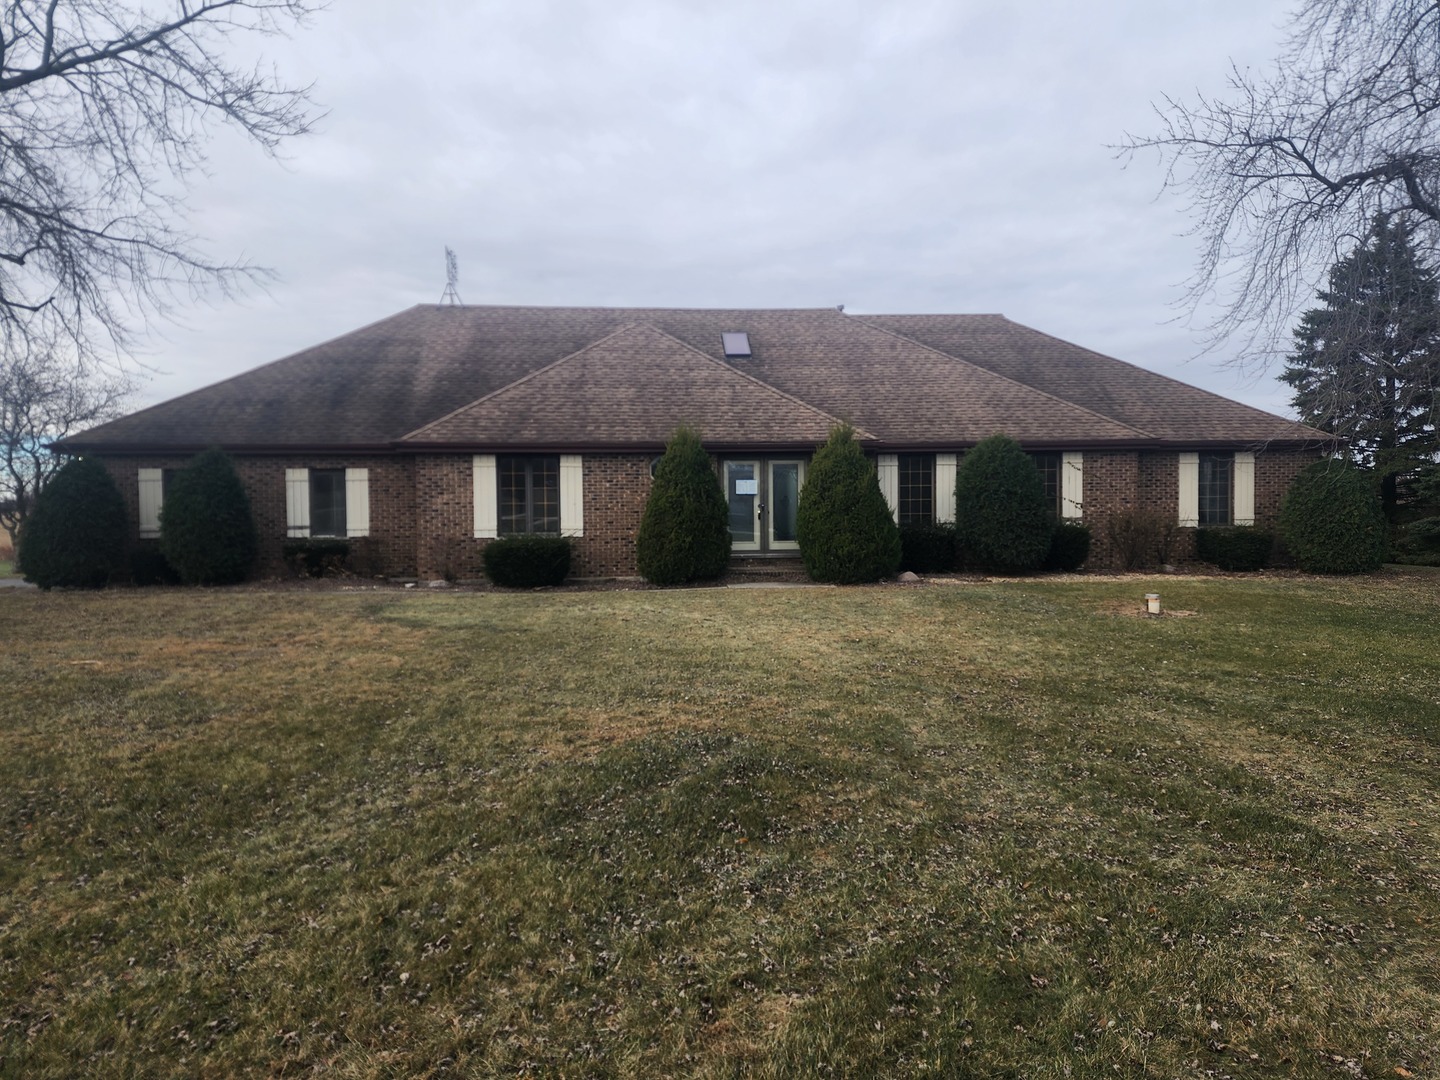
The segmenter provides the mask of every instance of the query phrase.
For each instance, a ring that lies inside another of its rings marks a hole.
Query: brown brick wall
[[[634,542],[651,484],[649,468],[652,455],[583,454],[584,536],[575,539],[572,577],[627,577],[636,575]],[[473,455],[421,455],[416,462],[416,502],[420,523],[419,576],[423,579],[467,580],[483,576],[481,552],[488,541],[474,538]]]
[[[1140,455],[1132,451],[1085,452],[1083,464],[1083,520],[1092,530],[1092,546],[1088,565],[1092,567],[1107,567],[1114,564],[1114,555],[1107,531],[1107,522],[1116,514],[1134,509],[1136,505]]]
[[[368,468],[370,489],[370,556],[379,571],[393,577],[414,575],[416,560],[417,522],[415,495],[414,462],[409,457],[373,456],[259,456],[235,458],[235,466],[248,493],[260,543],[256,571],[259,576],[272,576],[285,573],[282,550],[286,537],[285,471],[290,468]],[[125,499],[132,537],[138,539],[138,469],[143,468],[182,468],[190,459],[189,455],[158,457],[120,457],[103,459]]]
[[[1323,455],[1317,450],[1278,450],[1257,452],[1255,472],[1255,508],[1257,525],[1273,526],[1278,516],[1280,505],[1291,484],[1300,471]]]

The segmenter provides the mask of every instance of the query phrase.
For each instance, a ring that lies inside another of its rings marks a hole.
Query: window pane
[[[900,524],[928,524],[934,522],[934,455],[924,454],[920,455],[900,455],[898,459],[899,478],[898,487],[898,516]]]
[[[531,511],[530,532],[558,534],[560,530],[559,458],[542,458],[531,461]]]
[[[1047,502],[1057,516],[1062,513],[1061,498],[1062,493],[1061,478],[1062,455],[1058,453],[1034,453],[1030,454],[1041,476]]]
[[[559,470],[559,457],[532,458],[522,457],[502,457],[497,460],[498,531],[502,535],[537,533],[558,534],[560,529]]]
[[[311,523],[310,531],[312,536],[331,536],[342,537],[346,536],[345,473],[343,469],[311,469],[310,473]]]
[[[1203,525],[1230,525],[1232,518],[1232,498],[1233,454],[1200,454],[1199,459],[1199,503],[1198,524]]]

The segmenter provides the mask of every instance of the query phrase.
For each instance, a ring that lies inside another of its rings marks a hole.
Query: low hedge
[[[1092,536],[1090,528],[1084,524],[1073,522],[1058,522],[1054,528],[1049,551],[1043,564],[1044,570],[1069,572],[1077,570],[1086,562],[1091,548]]]
[[[318,577],[345,572],[350,554],[350,543],[347,539],[338,537],[312,537],[304,539],[286,541],[282,547],[282,554],[285,562],[299,577]]]
[[[902,554],[900,568],[917,573],[948,573],[956,570],[957,560],[956,536],[953,524],[926,524],[904,524],[899,528]]]
[[[1199,560],[1216,566],[1224,571],[1251,572],[1265,568],[1269,564],[1275,538],[1270,532],[1250,526],[1199,528],[1196,533],[1196,552]]]
[[[560,585],[569,574],[572,552],[571,542],[564,537],[516,536],[493,540],[483,548],[483,563],[486,576],[494,585],[511,588],[533,588]]]

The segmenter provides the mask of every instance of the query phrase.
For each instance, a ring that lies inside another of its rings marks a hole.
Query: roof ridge
[[[475,408],[595,349],[617,337],[636,330],[643,330],[656,334],[732,376],[737,377],[803,408],[837,425],[843,423],[841,419],[748,373],[741,371],[710,356],[648,321],[637,320],[626,323],[583,347],[533,371],[401,436],[396,442],[405,442],[416,439],[425,432],[463,413]],[[872,440],[877,437],[861,428],[855,427],[856,434]]]
[[[1038,395],[1089,415],[1148,439],[1161,441],[1160,437],[1152,433],[1063,398],[987,368],[968,359],[934,347],[881,325],[865,322],[871,328],[953,361],[960,363]],[[859,321],[865,321],[865,316],[854,316]]]

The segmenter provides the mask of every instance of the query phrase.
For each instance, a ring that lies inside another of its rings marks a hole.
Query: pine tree
[[[1307,422],[1348,439],[1351,459],[1374,470],[1387,518],[1394,522],[1407,480],[1440,446],[1436,431],[1436,390],[1440,383],[1440,286],[1436,272],[1415,252],[1409,227],[1377,216],[1368,237],[1330,270],[1328,288],[1317,294],[1323,305],[1305,312],[1295,333],[1295,348],[1280,379],[1295,389],[1293,404]]]
[[[727,501],[714,468],[695,430],[682,426],[673,434],[656,468],[654,482],[635,543],[639,572],[653,584],[670,585],[718,577],[728,566],[731,547]]]

